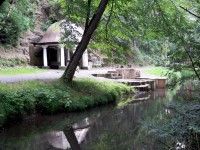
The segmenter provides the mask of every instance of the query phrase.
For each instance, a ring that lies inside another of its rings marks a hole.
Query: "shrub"
[[[197,89],[192,89],[196,91],[197,93],[192,95],[195,95],[193,96],[184,96],[184,99],[181,99],[175,102],[171,102],[169,106],[168,105],[168,110],[170,110],[170,113],[164,114],[164,118],[160,120],[161,119],[157,119],[156,123],[152,123],[154,124],[152,131],[152,133],[153,133],[163,140],[168,149],[178,149],[178,143],[186,149],[192,150],[196,150],[200,148],[199,146],[200,136],[200,109],[199,88],[200,88],[197,84],[198,89],[197,91],[196,90]],[[178,98],[177,95],[176,98]],[[186,92],[185,90],[184,93]]]
[[[19,58],[8,59],[0,58],[0,67],[11,67],[20,66],[24,66],[28,63],[24,60],[18,59]]]

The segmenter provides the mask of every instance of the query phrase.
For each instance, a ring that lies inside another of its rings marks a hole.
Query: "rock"
[[[22,47],[23,54],[25,55],[29,55],[29,48],[28,47],[24,47],[23,49]]]
[[[43,37],[43,33],[45,33],[40,30],[36,30],[33,32],[35,36]]]

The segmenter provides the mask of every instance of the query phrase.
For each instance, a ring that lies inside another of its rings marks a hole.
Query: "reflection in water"
[[[58,131],[48,132],[46,135],[46,139],[48,140],[49,144],[55,148],[64,149],[68,149],[72,147],[72,148],[77,150],[80,149],[79,143],[80,144],[81,144],[85,138],[87,133],[89,130],[92,123],[88,117],[84,119],[81,122],[73,124],[72,126],[68,126],[63,130],[65,131]]]
[[[52,145],[55,148],[63,149],[67,149],[71,148],[71,144],[73,143],[69,143],[65,135],[67,135],[67,132],[66,134],[62,131],[53,131],[55,132],[50,132],[46,134],[47,140],[51,146]],[[89,128],[87,128],[83,129],[75,130],[74,132],[76,139],[78,141],[78,145],[79,144],[84,140],[86,135],[89,130]]]
[[[149,100],[142,103],[128,103],[127,105],[120,108],[114,107],[112,105],[108,107],[96,108],[89,111],[79,113],[65,114],[45,117],[45,116],[36,118],[30,123],[26,122],[13,126],[10,128],[5,130],[0,133],[0,150],[6,150],[4,149],[13,150],[49,150],[66,149],[70,148],[70,144],[67,139],[68,139],[68,135],[65,131],[66,126],[70,125],[73,127],[75,135],[82,150],[128,150],[137,150],[145,149],[152,150],[157,148],[154,142],[154,138],[148,138],[148,129],[141,125],[145,121],[152,120],[161,114],[164,105],[168,103],[168,95],[165,90],[158,90],[151,93],[144,93],[135,98],[140,98],[147,95]]]
[[[56,148],[63,149],[69,149],[70,147],[69,142],[68,142],[66,137],[63,131],[56,131],[58,132],[53,131],[55,132],[50,132],[46,134],[46,137],[49,144]]]
[[[82,149],[87,150],[89,149],[94,150],[114,150],[118,149],[122,150],[126,150],[130,149],[131,150],[136,149],[134,150],[149,149],[147,150],[154,149],[158,148],[153,144],[154,142],[152,136],[151,138],[147,137],[148,135],[148,130],[142,127],[141,124],[144,120],[152,120],[158,116],[160,116],[164,105],[168,102],[165,98],[166,94],[165,90],[159,90],[152,93],[149,100],[142,103],[130,103],[122,108],[121,109],[117,109],[111,113],[106,115],[101,115],[92,127],[88,134],[85,141],[82,145]],[[148,93],[143,93],[143,96],[148,97]],[[138,99],[138,97],[135,98]]]

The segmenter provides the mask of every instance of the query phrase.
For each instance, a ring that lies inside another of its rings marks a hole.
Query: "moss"
[[[116,101],[123,94],[129,93],[133,91],[131,88],[123,84],[116,83],[112,82],[102,82],[94,80],[88,79],[76,79],[70,84],[63,83],[62,81],[56,80],[52,82],[47,82],[31,81],[14,84],[0,84],[0,127],[7,122],[18,119],[23,118],[23,116],[28,114],[35,113],[48,114],[52,114],[60,112],[75,111],[80,111],[96,106]]]

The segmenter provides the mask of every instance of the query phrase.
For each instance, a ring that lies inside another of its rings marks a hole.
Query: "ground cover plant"
[[[11,59],[0,58],[0,68],[14,67],[19,66],[26,66],[27,64],[28,63],[24,60],[17,58],[9,58]],[[2,49],[2,46],[0,46],[0,49]]]
[[[48,70],[36,68],[26,67],[15,68],[17,67],[14,68],[8,68],[0,69],[0,75],[7,76],[16,75],[29,74],[40,73],[45,72]]]
[[[11,122],[22,119],[24,116],[35,113],[48,114],[52,114],[60,112],[73,111],[79,111],[96,106],[116,101],[123,94],[134,92],[131,88],[125,85],[117,83],[109,82],[102,82],[94,80],[88,79],[76,79],[70,84],[66,84],[59,80],[48,82],[31,81],[14,84],[0,84],[0,126],[2,126],[6,123]]]

